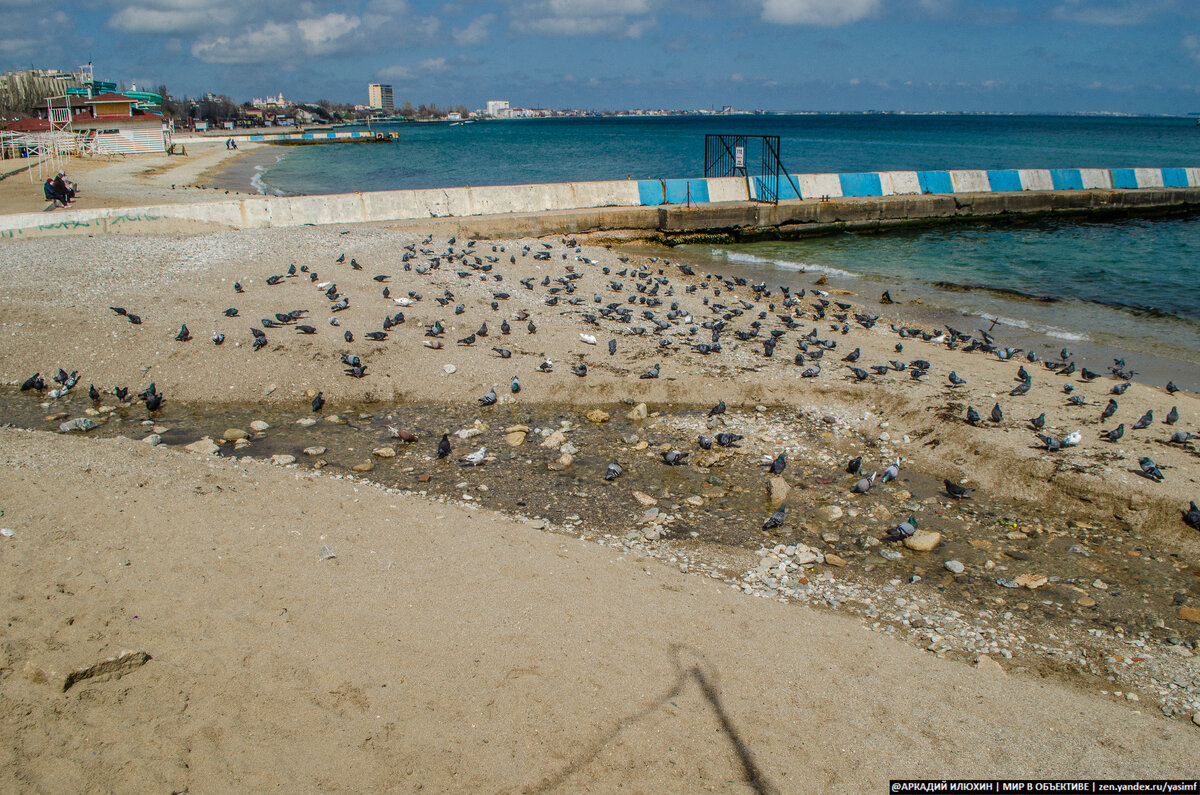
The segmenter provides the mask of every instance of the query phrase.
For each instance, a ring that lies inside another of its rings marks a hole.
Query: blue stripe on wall
[[[917,171],[920,188],[922,193],[953,193],[954,191],[950,175],[948,171]]]
[[[1133,169],[1113,169],[1110,171],[1112,179],[1113,188],[1122,189],[1136,189],[1139,187],[1137,183],[1136,174]]]
[[[665,204],[683,204],[689,200],[694,203],[699,202],[707,203],[709,199],[707,179],[670,179],[665,181]]]
[[[1019,192],[1023,190],[1019,172],[1015,170],[989,170],[987,173],[990,187],[992,191]]]
[[[842,193],[846,197],[859,197],[882,196],[882,187],[880,178],[878,173],[853,173],[839,175]]]
[[[1081,173],[1079,169],[1050,169],[1053,187],[1056,190],[1083,190],[1083,185]]]
[[[657,205],[663,204],[665,199],[662,182],[655,180],[639,180],[638,185],[640,204],[644,206]]]
[[[1163,168],[1162,173],[1163,183],[1165,187],[1189,187],[1189,183],[1186,169],[1180,168]]]
[[[799,179],[794,175],[790,178],[785,174],[781,174],[778,179],[777,193],[780,200],[797,200],[801,198],[799,191]]]

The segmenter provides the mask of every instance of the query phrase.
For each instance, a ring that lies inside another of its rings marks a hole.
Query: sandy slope
[[[0,787],[9,791],[311,789],[345,790],[675,792],[748,790],[747,768],[766,791],[877,791],[889,777],[924,776],[1184,776],[1194,774],[1200,739],[1194,728],[1048,682],[949,663],[866,631],[839,617],[746,597],[721,584],[488,514],[384,493],[375,487],[249,463],[201,458],[136,442],[84,440],[5,430],[0,433],[0,491],[9,538],[0,539],[6,627],[0,660],[0,718],[7,741],[0,752]],[[153,660],[115,681],[86,680],[61,693],[62,674],[127,649],[148,651]],[[324,544],[338,557],[317,560]]]

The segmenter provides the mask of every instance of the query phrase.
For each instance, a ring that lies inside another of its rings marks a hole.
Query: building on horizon
[[[486,115],[493,118],[506,118],[510,105],[508,100],[489,100],[486,104]]]
[[[388,113],[394,113],[394,108],[393,89],[391,85],[385,84],[371,83],[368,87],[368,103],[371,107],[378,108]]]

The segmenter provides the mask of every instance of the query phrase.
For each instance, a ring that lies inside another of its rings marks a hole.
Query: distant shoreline
[[[246,151],[222,163],[207,174],[213,187],[246,193],[262,195],[262,192],[254,179],[261,174],[264,168],[275,163],[286,150],[280,147],[262,145]]]

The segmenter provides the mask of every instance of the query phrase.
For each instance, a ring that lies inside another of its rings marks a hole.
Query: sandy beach
[[[1045,368],[1061,347],[1040,346],[1036,363],[912,333],[904,308],[845,291],[790,296],[681,267],[670,251],[558,238],[465,241],[444,219],[436,227],[351,225],[162,236],[41,238],[9,242],[0,272],[0,379],[12,429],[0,434],[4,591],[10,615],[0,679],[9,744],[0,777],[12,789],[428,788],[438,791],[875,791],[892,777],[1189,777],[1200,749],[1200,534],[1181,519],[1200,487],[1195,441],[1170,443],[1173,432],[1200,433],[1197,395],[1109,375],[1108,362],[1081,360],[1067,376]],[[203,197],[206,172],[231,166],[220,144],[167,169],[133,161],[73,169],[85,190],[118,202],[136,189]],[[69,396],[16,391],[31,375],[79,372]],[[141,393],[152,381],[167,399],[161,413],[113,397],[114,386]],[[900,477],[855,496],[854,481],[900,459]],[[909,515],[920,517],[921,543],[888,543],[886,533]],[[418,422],[411,406],[422,409],[420,440],[404,445],[384,431],[388,423]],[[1049,453],[1028,421],[1045,413],[1043,433],[1057,440],[1079,430],[1079,444]],[[84,416],[100,425],[86,434],[57,434],[59,423]],[[86,669],[125,650],[147,653],[104,672]],[[17,208],[16,176],[0,182],[5,211]],[[977,491],[959,503],[943,489],[943,477]],[[487,465],[461,468],[456,459],[484,445]],[[628,474],[605,486],[603,466],[618,459]],[[780,503],[788,508],[781,528],[758,529]],[[788,464],[775,483],[764,466],[782,451]],[[448,460],[434,458],[440,432],[454,440]],[[1150,456],[1164,480],[1144,477],[1138,459]],[[1026,395],[1012,395],[1022,365],[1031,376]],[[352,378],[342,356],[357,356],[366,370]],[[705,450],[696,437],[741,436]],[[852,454],[865,458],[859,476],[843,471]],[[663,462],[673,449],[689,456],[681,468]],[[72,670],[94,674],[62,690]]]

